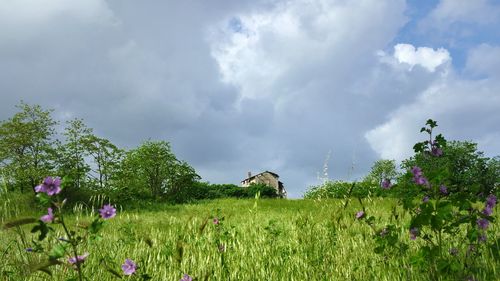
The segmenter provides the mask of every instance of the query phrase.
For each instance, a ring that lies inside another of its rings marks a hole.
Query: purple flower
[[[423,203],[425,203],[429,202],[430,198],[429,196],[425,195],[422,200]]]
[[[35,192],[39,193],[41,192],[45,193],[50,196],[60,193],[61,189],[60,187],[61,181],[62,180],[58,177],[53,178],[49,176],[44,179],[44,180],[41,184],[35,187]]]
[[[449,251],[450,255],[457,256],[459,251],[458,250],[457,248],[450,248]]]
[[[416,240],[417,237],[420,233],[419,229],[416,227],[412,228],[411,228],[409,232],[410,232],[410,239],[412,240]]]
[[[183,279],[178,280],[181,281],[191,281],[193,280],[192,277],[187,274],[184,274],[182,278]]]
[[[70,257],[69,256],[68,261],[70,264],[83,263],[89,254],[90,253],[83,253],[85,254],[75,257]]]
[[[214,218],[213,221],[213,222],[215,225],[219,225],[220,222],[218,218]]]
[[[381,184],[382,189],[390,189],[392,185],[390,179],[384,179]]]
[[[30,247],[25,249],[27,253],[28,252],[33,252],[34,249]]]
[[[486,205],[482,212],[482,213],[487,216],[491,216],[493,212],[492,208],[491,207],[491,206]]]
[[[358,211],[355,216],[357,218],[355,219],[360,219],[364,217],[365,216],[365,212],[361,210],[362,211]]]
[[[136,271],[137,267],[135,263],[131,260],[127,258],[124,263],[121,267],[124,273],[124,275],[131,275]]]
[[[48,214],[41,217],[40,220],[46,223],[52,222],[54,219],[53,211],[52,208],[48,208]]]
[[[434,156],[438,157],[442,156],[443,153],[442,149],[435,146],[433,146],[431,150],[431,154]]]
[[[484,230],[486,230],[487,229],[489,225],[489,221],[487,219],[481,218],[477,220],[477,223],[478,227]]]
[[[102,209],[99,209],[100,215],[103,219],[108,219],[113,218],[116,214],[116,210],[112,205],[108,204],[102,207]]]
[[[414,177],[414,182],[418,185],[428,185],[428,181],[425,177],[421,176],[417,176],[419,177]]]
[[[494,208],[496,204],[497,200],[496,196],[492,194],[491,194],[487,197],[486,204],[486,205],[492,208]]]
[[[411,169],[411,173],[412,173],[414,177],[421,177],[422,175],[422,171],[420,167],[416,166],[415,166]]]
[[[446,186],[445,185],[441,185],[439,188],[440,193],[443,195],[448,195],[448,191]]]

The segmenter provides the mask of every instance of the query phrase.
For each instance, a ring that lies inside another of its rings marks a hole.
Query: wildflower
[[[124,275],[131,275],[136,271],[137,267],[135,263],[131,260],[127,258],[124,263],[121,267],[124,273]]]
[[[409,232],[410,232],[410,239],[412,240],[416,240],[417,237],[420,233],[419,229],[416,227],[412,228],[411,228]]]
[[[383,237],[384,237],[388,234],[389,230],[388,232],[387,228],[385,228],[380,232],[380,236]]]
[[[84,254],[79,256],[73,257],[68,258],[68,262],[71,264],[83,263],[89,254],[90,253],[84,253]]]
[[[487,205],[483,210],[482,213],[487,216],[491,216],[493,212],[492,208],[491,207]]]
[[[364,217],[365,216],[365,212],[361,210],[362,211],[358,211],[355,216],[357,218],[355,219],[360,219]]]
[[[411,173],[415,176],[413,177],[421,177],[422,175],[422,171],[420,167],[416,166],[415,166],[411,169]]]
[[[417,177],[414,177],[414,182],[418,185],[428,185],[428,181],[425,177],[421,176]]]
[[[30,247],[25,249],[27,253],[28,252],[33,252],[34,250],[34,249]]]
[[[54,219],[53,211],[52,208],[48,208],[48,214],[41,217],[40,220],[46,223],[52,222]]]
[[[381,185],[382,189],[390,189],[392,185],[390,179],[384,179]]]
[[[102,209],[99,209],[100,215],[103,219],[108,219],[113,218],[116,214],[116,210],[112,205],[108,204],[102,207]]]
[[[450,248],[449,251],[450,255],[455,256],[459,255],[458,254],[458,249],[456,248]]]
[[[183,279],[178,280],[181,281],[191,281],[193,280],[192,277],[187,274],[184,274],[182,278]]]
[[[489,221],[487,219],[481,218],[477,220],[477,223],[478,227],[484,230],[486,230],[487,229],[489,225]]]
[[[215,225],[219,225],[220,222],[218,218],[214,218],[213,221],[213,222]]]
[[[491,194],[487,197],[486,204],[486,205],[492,208],[494,208],[496,204],[497,199],[495,195]]]
[[[448,191],[446,186],[445,185],[441,185],[439,188],[440,193],[443,195],[448,195]]]
[[[53,178],[49,176],[44,179],[44,180],[41,184],[35,187],[35,192],[39,193],[43,192],[50,196],[60,193],[61,189],[60,185],[62,180],[58,177]]]
[[[426,195],[426,196],[423,197],[422,202],[425,203],[429,202],[430,198],[430,197]]]
[[[438,157],[442,156],[443,153],[442,149],[435,146],[433,146],[431,150],[431,154],[434,156]]]

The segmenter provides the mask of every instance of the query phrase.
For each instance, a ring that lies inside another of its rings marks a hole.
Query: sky
[[[210,0],[157,1],[107,0],[0,0],[0,121],[12,117],[20,100],[54,110],[53,117],[62,123],[73,118],[82,118],[96,135],[107,138],[120,147],[131,149],[148,139],[169,141],[176,156],[192,165],[205,182],[240,184],[250,170],[253,174],[267,170],[278,173],[291,198],[300,198],[310,186],[319,184],[326,164],[329,179],[338,180],[360,180],[368,173],[374,161],[382,159],[402,160],[412,156],[412,145],[426,137],[418,131],[430,117],[438,122],[437,131],[450,140],[466,140],[478,143],[478,148],[490,157],[500,154],[500,1],[496,0],[359,0]]]

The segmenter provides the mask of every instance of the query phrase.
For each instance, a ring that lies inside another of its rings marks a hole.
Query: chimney
[[[253,175],[252,174],[249,170],[248,174],[248,178],[249,178]]]

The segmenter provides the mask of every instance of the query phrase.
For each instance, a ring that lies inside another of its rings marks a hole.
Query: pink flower
[[[131,275],[136,271],[137,267],[135,263],[131,260],[130,259],[126,259],[124,263],[121,267],[124,273],[124,275]]]
[[[390,189],[392,185],[390,179],[384,179],[384,180],[381,185],[382,189]]]
[[[220,223],[219,219],[218,218],[214,218],[213,221],[214,224],[217,225]]]
[[[79,263],[83,263],[89,254],[90,253],[83,253],[85,254],[75,257],[69,257],[68,260],[69,263],[74,265],[75,264]]]
[[[102,207],[102,209],[99,209],[100,215],[103,219],[108,219],[113,218],[116,214],[116,210],[112,205],[108,204]]]
[[[48,214],[41,217],[40,220],[46,223],[52,222],[54,219],[53,211],[52,208],[48,208]]]
[[[365,212],[361,210],[360,212],[359,210],[356,214],[356,219],[360,219],[364,217],[365,216]]]
[[[61,183],[61,179],[58,177],[53,178],[49,176],[44,179],[44,180],[41,184],[35,187],[35,192],[39,193],[41,192],[45,193],[50,196],[57,194],[61,192],[61,186],[60,188]]]

